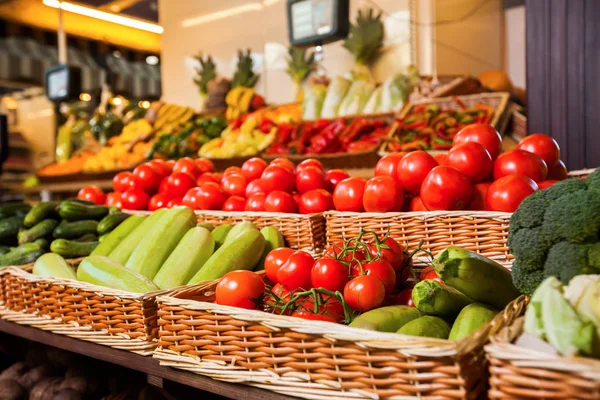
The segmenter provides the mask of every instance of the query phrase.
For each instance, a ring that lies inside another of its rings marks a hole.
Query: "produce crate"
[[[489,399],[551,399],[560,400],[572,399],[591,400],[600,398],[600,361],[588,358],[574,357],[564,357],[529,349],[512,344],[520,335],[523,331],[523,318],[519,318],[509,326],[502,329],[498,334],[491,337],[491,343],[485,347],[486,355],[490,364],[490,382]]]
[[[478,104],[484,104],[495,108],[494,116],[490,122],[490,125],[494,126],[501,135],[503,134],[510,118],[510,113],[508,107],[510,93],[483,93],[461,96],[454,96],[430,99],[426,99],[408,103],[399,114],[398,118],[403,118],[412,112],[415,107],[421,105],[436,105],[443,109],[450,109],[455,110],[460,109],[460,105],[456,101],[457,98],[469,108]],[[377,153],[382,156],[390,153],[387,150],[387,142],[384,142]],[[394,129],[390,130],[390,137],[394,136]]]
[[[150,355],[155,346],[158,331],[156,295],[167,291],[159,291],[143,294],[127,292],[67,279],[37,276],[30,273],[32,264],[20,268],[12,267],[0,268],[0,319],[38,328],[60,334],[143,355]]]
[[[426,94],[421,98],[437,98],[450,96],[454,95],[458,96],[475,94],[479,93],[486,92],[486,89],[482,87],[478,80],[474,77],[466,75],[457,76],[455,75],[441,75],[437,77],[440,84],[437,88],[430,93]],[[432,76],[424,76],[421,78],[427,81],[432,81]]]
[[[509,123],[507,129],[509,133],[510,133],[514,140],[519,141],[523,140],[527,136],[528,132],[527,127],[527,117],[523,113],[524,108],[518,105],[513,103],[510,107],[510,118]]]
[[[475,399],[485,392],[488,378],[483,348],[489,336],[523,313],[524,297],[517,299],[485,326],[460,341],[452,341],[408,336],[364,330],[327,322],[313,321],[214,304],[214,291],[217,281],[211,283],[175,291],[169,295],[158,297],[159,344],[153,355],[164,365],[208,376],[218,380],[248,384],[288,395],[311,399],[440,398]]]
[[[385,234],[389,230],[390,236],[400,243],[406,243],[409,249],[415,248],[423,240],[422,247],[435,255],[449,246],[454,245],[479,253],[505,266],[511,266],[513,258],[508,249],[507,242],[511,213],[475,211],[457,211],[453,212],[443,211],[419,212],[362,213],[329,211],[324,214],[326,221],[327,244],[346,238],[357,237],[361,230],[375,231],[379,234]]]

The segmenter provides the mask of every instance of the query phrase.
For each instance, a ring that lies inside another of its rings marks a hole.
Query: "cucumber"
[[[236,239],[240,235],[244,233],[249,230],[254,230],[258,231],[258,229],[252,222],[245,221],[238,224],[234,225],[227,235],[223,243],[224,244],[230,243]]]
[[[499,311],[486,304],[480,303],[473,303],[465,307],[461,311],[454,322],[448,338],[450,340],[459,340],[467,336],[478,329],[485,324],[492,320],[497,315]]]
[[[158,287],[151,281],[144,276],[117,263],[104,256],[95,256],[86,257],[80,264],[77,270],[77,279],[84,282],[130,292],[139,293],[145,293],[158,290]]]
[[[30,228],[46,219],[51,218],[55,219],[58,215],[56,210],[60,203],[58,202],[52,201],[50,202],[41,202],[36,205],[29,211],[25,217],[24,222],[24,227]]]
[[[227,236],[234,226],[230,224],[222,224],[218,226],[211,232],[215,243],[215,251],[219,249],[223,244],[224,243]]]
[[[90,242],[79,242],[71,240],[63,239],[55,239],[50,245],[50,250],[54,253],[58,254],[65,258],[74,258],[88,256],[98,245],[98,241]]]
[[[70,222],[64,220],[53,230],[53,237],[56,239],[75,239],[87,234],[96,234],[97,230],[98,222],[94,220],[82,220]]]
[[[1,256],[9,252],[12,249],[8,246],[0,246],[0,256]]]
[[[264,270],[264,263],[267,256],[273,249],[280,248],[285,246],[283,235],[275,228],[270,226],[262,228],[260,232],[264,236],[265,240],[265,245],[260,259],[255,269],[256,270]]]
[[[212,224],[204,222],[205,223],[198,223],[197,226],[207,228],[205,229],[209,230],[211,233],[215,228]]]
[[[204,265],[191,279],[187,284],[195,284],[204,281],[216,279],[220,278],[229,272],[236,270],[251,270],[259,260],[263,249],[265,240],[262,234],[256,229],[249,229],[244,232],[239,234],[234,241],[226,242],[210,257]]]
[[[196,225],[196,219],[195,215],[191,209],[187,207],[177,207],[168,210],[166,214],[157,221],[145,235],[126,262],[125,267],[140,273],[150,279],[154,278],[160,268],[180,241],[187,231]]]
[[[49,250],[49,248],[50,244],[48,240],[44,238],[37,238],[33,243],[37,244],[41,249],[45,250]]]
[[[443,339],[447,339],[450,331],[450,327],[448,323],[439,317],[426,315],[409,322],[400,328],[397,333],[406,335],[436,338]]]
[[[73,268],[67,264],[64,258],[57,254],[51,253],[46,253],[38,258],[34,264],[32,273],[36,275],[43,276],[62,278],[77,280],[76,274]]]
[[[117,212],[108,215],[99,222],[97,226],[97,231],[98,235],[102,235],[110,232],[131,216],[132,215],[121,212]]]
[[[76,198],[70,198],[63,201],[66,202],[79,204],[88,205],[96,205],[94,202],[87,200]]]
[[[395,332],[407,323],[418,318],[422,315],[416,308],[403,305],[395,305],[378,308],[367,312],[360,315],[351,322],[349,326],[353,328],[358,328],[382,332]]]
[[[29,204],[21,202],[15,203],[9,203],[0,205],[0,219],[3,219],[17,215],[18,216],[23,216],[31,210],[31,206]]]
[[[4,244],[11,245],[17,243],[17,237],[19,230],[23,225],[24,216],[13,216],[0,220],[0,244]]]
[[[108,256],[111,260],[124,265],[140,242],[148,232],[155,224],[168,210],[166,209],[159,209],[144,219],[144,221],[137,226],[134,230],[120,241]]]
[[[99,242],[99,240],[98,236],[92,233],[89,233],[75,239],[73,239],[73,241],[78,242],[92,242],[96,241]]]
[[[188,231],[161,267],[153,280],[156,285],[161,289],[167,289],[184,285],[192,278],[211,256],[213,253],[215,243],[210,231],[200,226],[196,226]]]
[[[28,264],[34,262],[40,256],[45,253],[38,244],[32,243],[26,243],[13,249],[4,255],[0,256],[0,266],[14,266]]]
[[[91,255],[98,255],[107,256],[131,233],[147,218],[144,216],[134,215],[124,221],[116,228],[111,232],[100,236],[99,240],[100,244],[95,248]]]
[[[108,206],[85,204],[79,201],[69,200],[65,200],[58,206],[58,213],[60,217],[68,221],[93,220],[100,220],[106,216],[109,211]]]
[[[34,226],[28,230],[20,231],[18,235],[18,240],[19,244],[23,244],[35,241],[36,239],[48,236],[54,231],[58,224],[57,220],[49,219],[45,219]]]
[[[454,317],[467,305],[474,302],[459,291],[436,280],[423,280],[415,285],[412,292],[412,299],[416,308],[424,314],[434,315],[446,317]]]
[[[455,246],[450,246],[439,254],[433,261],[433,265],[438,275],[447,285],[456,289],[475,301],[489,304],[501,309],[521,294],[513,285],[510,271],[499,264],[481,255]]]

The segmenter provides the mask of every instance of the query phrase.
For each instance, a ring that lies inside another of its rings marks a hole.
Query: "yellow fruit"
[[[244,90],[238,102],[237,106],[239,110],[243,113],[248,111],[250,107],[250,104],[252,99],[255,94],[255,90],[252,88],[244,88]]]

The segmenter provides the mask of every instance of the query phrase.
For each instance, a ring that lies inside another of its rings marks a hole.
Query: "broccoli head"
[[[552,243],[556,243],[562,241],[567,241],[573,243],[580,243],[590,240],[596,241],[598,238],[598,232],[600,228],[600,194],[593,191],[586,190],[582,190],[573,193],[567,194],[553,201],[548,207],[544,216],[543,229],[544,235],[547,240]]]
[[[588,188],[586,181],[579,179],[572,178],[568,178],[553,185],[548,188],[541,191],[544,195],[545,199],[550,203],[567,194],[573,193],[582,190],[587,190]]]
[[[511,253],[518,258],[522,267],[532,270],[540,269],[541,270],[549,247],[547,242],[544,238],[541,227],[536,227],[534,228],[521,228],[509,236],[508,241],[508,246]]]
[[[600,168],[598,168],[594,171],[587,177],[586,182],[590,190],[600,193]]]
[[[513,263],[511,271],[512,278],[514,286],[522,293],[531,296],[540,283],[546,278],[543,270],[531,270],[525,266],[517,259]]]
[[[600,251],[600,243],[581,244],[565,242],[561,242],[552,246],[549,251],[544,266],[545,277],[553,276],[558,278],[563,284],[567,284],[573,277],[579,275],[600,273],[600,264],[598,264],[599,259],[598,255]]]

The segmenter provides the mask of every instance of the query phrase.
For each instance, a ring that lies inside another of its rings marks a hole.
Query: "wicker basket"
[[[144,355],[150,355],[155,346],[158,331],[156,314],[157,308],[155,299],[157,294],[163,294],[167,291],[160,291],[144,294],[126,292],[68,279],[36,276],[26,271],[32,269],[31,265],[20,268],[10,267],[0,269],[0,319],[38,328],[60,334]]]
[[[522,140],[526,137],[528,133],[527,128],[527,117],[523,113],[523,107],[513,103],[510,107],[510,118],[507,130],[510,133],[514,140],[518,142]]]
[[[491,322],[461,341],[456,342],[369,331],[326,322],[313,321],[213,304],[215,282],[176,291],[169,296],[159,296],[159,344],[153,355],[163,365],[194,372],[224,381],[244,383],[293,396],[315,399],[438,398],[475,399],[486,390],[487,376],[483,347],[489,336],[523,313],[525,297],[521,297],[512,303]]]
[[[508,107],[510,93],[480,93],[478,94],[454,97],[456,96],[421,100],[409,103],[405,106],[399,116],[399,118],[403,118],[412,112],[413,108],[421,104],[429,105],[434,104],[443,109],[451,109],[455,110],[461,108],[455,99],[457,98],[468,107],[474,106],[477,104],[484,104],[495,108],[494,116],[490,122],[490,125],[494,126],[501,135],[503,134],[510,118],[510,113]],[[382,144],[378,153],[381,156],[388,154],[387,147],[387,142]],[[390,135],[394,134],[392,129]]]
[[[585,180],[593,171],[594,173],[595,168],[591,168],[593,169],[585,169],[581,170],[571,171],[567,174],[571,177]]]
[[[523,331],[523,318],[519,318],[512,325],[501,330],[499,334],[491,337],[492,343],[485,347],[487,357],[490,363],[490,384],[489,399],[546,399],[565,400],[569,399],[594,400],[600,399],[600,361],[584,358],[569,358],[537,351],[517,346],[512,344]]]
[[[506,266],[511,265],[513,257],[509,252],[507,245],[508,232],[511,213],[466,211],[449,212],[445,211],[423,212],[363,213],[329,211],[325,213],[327,237],[327,244],[346,238],[356,237],[362,229],[384,234],[389,230],[390,236],[401,243],[407,243],[409,249],[415,248],[423,239],[423,248],[428,250],[435,254],[451,245],[455,245],[481,254]]]
[[[453,75],[442,75],[437,77],[440,84],[434,91],[417,99],[428,98],[437,98],[450,96],[454,95],[458,96],[475,94],[479,93],[486,92],[486,89],[482,87],[478,80],[472,76],[464,75],[459,76]],[[422,79],[428,81],[432,80],[432,76],[423,76]],[[412,93],[410,99],[413,100]]]

